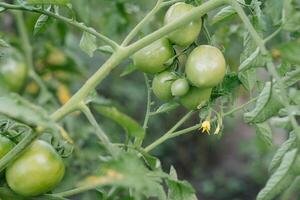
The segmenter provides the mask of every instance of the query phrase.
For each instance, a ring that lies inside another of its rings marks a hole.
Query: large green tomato
[[[201,18],[197,20],[191,22],[185,26],[171,33],[168,37],[172,43],[176,44],[180,46],[187,46],[193,43],[197,38],[200,32],[202,24]],[[192,5],[181,2],[179,2],[170,7],[167,12],[165,16],[164,23],[167,24],[189,13],[194,7]]]
[[[226,65],[224,57],[221,51],[217,48],[212,46],[206,45],[201,45],[193,50],[190,54],[187,60],[185,72],[188,79],[194,86],[201,88],[211,88],[219,84],[223,80],[225,73],[226,69]]]
[[[152,88],[153,92],[157,97],[158,98],[162,100],[168,100],[172,98],[171,87],[173,82],[176,78],[175,74],[171,73],[173,72],[165,71],[155,76],[152,83]]]
[[[9,57],[4,59],[0,62],[0,79],[2,79],[2,82],[7,89],[14,92],[18,92],[22,87],[27,77],[27,73],[28,73],[27,67],[23,62],[13,58]]]
[[[22,155],[15,160],[7,167],[6,172],[6,180],[10,188],[17,193],[24,196],[37,196],[50,191],[61,181],[64,175],[65,169],[64,163],[60,157],[52,146],[46,142],[41,140],[35,140],[25,151]]]
[[[13,148],[15,144],[9,139],[1,135],[0,136],[0,160],[3,157]]]
[[[165,70],[168,66],[164,64],[168,61],[168,60],[174,56],[174,51],[171,44],[170,43],[167,38],[162,38],[147,46],[142,49],[134,54],[133,56],[133,60],[134,64],[140,71],[148,73],[157,73]]]
[[[189,90],[189,84],[187,80],[183,78],[179,79],[178,79],[172,83],[171,90],[173,96],[184,96]]]
[[[180,98],[180,103],[185,107],[190,110],[193,110],[201,107],[198,106],[200,106],[208,101],[209,101],[211,94],[212,89],[210,88],[201,89],[196,87],[191,87],[188,93],[184,96]]]

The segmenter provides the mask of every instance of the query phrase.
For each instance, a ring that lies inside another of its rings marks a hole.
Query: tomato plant
[[[9,165],[6,170],[6,179],[8,184],[10,188],[19,194],[26,196],[36,196],[44,193],[49,191],[55,187],[59,183],[63,177],[65,172],[65,167],[63,162],[59,155],[56,152],[51,145],[41,140],[35,140],[22,155],[15,160],[11,163]]]
[[[164,0],[150,1],[62,0],[19,0],[0,3],[0,173],[6,173],[0,182],[0,198],[5,199],[124,199],[195,200],[201,193],[201,199],[255,199],[260,200],[283,199],[293,199],[299,196],[299,153],[300,129],[299,125],[300,37],[299,2],[295,0],[276,1],[272,0],[208,0]],[[190,181],[181,181],[182,176]],[[171,140],[178,137],[183,139]]]

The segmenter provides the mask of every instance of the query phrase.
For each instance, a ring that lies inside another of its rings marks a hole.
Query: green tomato
[[[8,59],[3,59],[1,63],[0,64],[0,79],[2,79],[2,81],[5,87],[9,90],[14,92],[18,92],[22,87],[27,77],[28,72],[27,67],[24,63],[16,59],[12,58],[6,58]]]
[[[36,140],[26,149],[22,155],[15,160],[7,167],[6,172],[6,180],[10,188],[17,193],[24,196],[37,196],[50,191],[62,180],[65,171],[65,167],[62,159],[55,150],[50,144],[44,141],[40,140]]]
[[[0,135],[0,159],[6,155],[15,145],[12,141],[4,136]]]
[[[225,59],[221,51],[217,48],[212,46],[206,45],[201,45],[193,50],[190,54],[187,60],[185,72],[188,79],[194,86],[201,88],[211,88],[219,84],[223,80],[226,70],[226,66]]]
[[[184,96],[180,98],[180,103],[185,107],[190,110],[193,110],[199,108],[210,99],[212,89],[210,88],[201,89],[196,87],[191,87],[188,93]]]
[[[178,79],[172,83],[171,90],[173,96],[184,96],[189,90],[189,84],[187,80],[183,78],[179,79]]]
[[[164,71],[168,66],[166,64],[167,61],[174,56],[174,51],[171,44],[170,43],[167,38],[162,38],[147,46],[137,52],[133,55],[133,60],[134,64],[140,71],[148,73],[156,73]]]
[[[172,72],[166,71],[155,76],[152,83],[152,88],[153,92],[157,97],[158,98],[162,100],[168,100],[172,98],[171,87],[173,82],[176,78],[176,77]]]
[[[182,46],[187,46],[193,43],[197,38],[199,34],[201,29],[202,23],[201,19],[199,19],[191,22],[185,26],[171,33],[168,37],[171,42],[177,45]],[[164,23],[167,24],[174,21],[175,20],[182,17],[190,12],[194,7],[193,5],[188,4],[181,2],[180,2],[171,6],[168,10],[166,14],[164,19]]]

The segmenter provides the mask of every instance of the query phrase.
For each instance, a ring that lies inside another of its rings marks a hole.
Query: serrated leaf
[[[212,18],[211,23],[212,25],[226,19],[231,16],[232,16],[237,12],[231,7],[233,6],[227,6],[223,8]]]
[[[128,75],[132,73],[137,70],[136,66],[134,64],[130,64],[126,66],[123,70],[120,76],[121,77],[123,77]]]
[[[296,177],[292,174],[292,170],[293,164],[297,157],[298,150],[297,149],[293,149],[291,150],[285,154],[280,165],[273,175],[271,176],[266,185],[259,193],[257,197],[257,200],[271,200],[279,194],[291,184],[291,183],[295,178]]]
[[[258,124],[255,124],[256,132],[257,137],[268,147],[270,147],[272,144],[272,131],[270,127],[267,123],[262,123]]]
[[[0,48],[4,47],[7,48],[11,46],[7,43],[7,42],[2,39],[0,39]]]
[[[251,68],[251,69],[246,70],[239,73],[238,75],[239,79],[244,87],[249,91],[251,91],[255,85],[256,81],[257,81],[256,70],[255,68]]]
[[[298,66],[298,68],[292,71],[286,73],[285,77],[283,78],[283,82],[286,88],[287,88],[295,84],[300,81],[300,69]]]
[[[0,114],[1,114],[17,121],[20,122],[24,123],[32,127],[42,126],[43,127],[49,127],[53,126],[52,121],[46,111],[40,107],[37,106],[30,103],[30,102],[16,94],[11,94],[11,95],[0,97]]]
[[[282,12],[283,6],[283,2],[285,1],[271,0],[266,0],[265,2],[264,11],[266,14],[270,19],[273,23],[275,25],[279,25],[281,22]]]
[[[177,108],[180,104],[175,101],[172,101],[168,102],[160,106],[156,111],[151,114],[153,115],[159,114],[163,113],[168,112]]]
[[[117,108],[113,107],[100,105],[94,104],[94,107],[96,111],[105,116],[116,122],[118,124],[123,127],[127,134],[131,137],[143,138],[145,134],[145,130],[133,119],[127,115],[119,111]]]
[[[38,19],[35,24],[34,29],[34,35],[36,35],[43,32],[47,29],[47,27],[51,21],[51,17],[50,19],[48,15],[41,14],[43,15],[40,15]],[[51,10],[51,6],[50,5],[47,9],[47,11],[50,11]]]
[[[300,29],[300,15],[299,8],[296,8],[294,5],[292,0],[285,0],[283,6],[283,18],[282,16],[283,29],[291,32],[296,31]]]
[[[241,63],[239,67],[239,71],[243,71],[248,69],[252,66],[250,64],[256,59],[260,52],[260,49],[259,48],[255,48],[257,49],[246,59]]]
[[[247,123],[260,123],[265,121],[279,112],[279,110],[283,107],[279,99],[281,99],[280,98],[275,86],[273,88],[271,83],[267,82],[264,87],[257,100],[255,108],[251,111],[244,114],[244,118]]]
[[[37,4],[47,4],[62,5],[66,5],[70,3],[70,0],[26,0],[26,4],[36,5]]]
[[[97,49],[96,38],[95,36],[90,34],[91,33],[84,32],[80,41],[80,45],[79,45],[81,49],[91,57],[93,57],[94,51]]]
[[[182,181],[178,180],[177,175],[175,168],[171,167],[170,171],[170,175],[171,176],[167,177],[168,193],[168,199],[171,200],[197,200],[197,197],[196,197],[194,188],[186,181]]]
[[[151,197],[156,197],[160,200],[166,200],[166,195],[163,189],[162,184],[162,180],[160,176],[156,176],[155,172],[149,171],[143,163],[136,154],[128,153],[123,153],[117,158],[108,162],[103,164],[101,168],[101,174],[105,174],[114,172],[114,174],[118,175],[120,178],[112,182],[111,185],[117,186],[134,189],[138,194],[142,194],[146,197],[148,197],[144,199],[148,199]]]
[[[277,169],[280,164],[281,161],[285,154],[291,149],[296,147],[297,143],[297,139],[295,135],[296,134],[291,133],[289,139],[282,144],[276,152],[271,161],[269,167],[269,171],[272,173]]]
[[[300,40],[295,40],[297,41],[291,41],[281,45],[279,48],[280,54],[282,58],[283,59],[287,61],[292,64],[296,64],[300,65],[300,56],[299,58],[300,52]]]

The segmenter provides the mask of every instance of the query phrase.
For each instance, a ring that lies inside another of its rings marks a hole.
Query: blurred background
[[[288,136],[282,129],[274,129],[274,145],[270,147],[263,146],[256,137],[255,130],[244,123],[242,113],[238,113],[224,119],[224,128],[221,137],[203,134],[199,130],[167,142],[153,150],[152,154],[160,158],[165,171],[169,171],[170,166],[174,166],[178,173],[179,178],[188,180],[197,191],[198,198],[202,200],[253,200],[258,192],[264,185],[268,177],[267,164],[270,160],[277,145],[281,143]],[[54,20],[49,21],[47,30],[33,37],[34,26],[39,15],[26,12],[25,17],[34,53],[34,62],[37,72],[45,82],[51,94],[56,97],[57,102],[48,102],[45,95],[39,95],[39,87],[29,78],[20,93],[31,101],[41,104],[51,112],[68,99],[84,82],[92,74],[99,68],[109,55],[102,52],[96,52],[92,59],[79,49],[79,44],[82,33],[76,29]],[[75,11],[76,20],[83,22],[120,43],[124,37],[145,15],[155,4],[155,0],[72,0],[72,6]],[[92,133],[94,129],[89,126],[85,118],[76,113],[65,119],[66,127],[76,144],[74,155],[66,160],[68,164],[67,174],[59,190],[64,190],[74,187],[79,180],[97,170],[102,149]],[[126,66],[131,65],[130,59],[115,69],[97,90],[102,97],[141,123],[143,122],[146,105],[146,89],[143,74],[138,71],[123,77],[119,77]],[[203,44],[211,43],[225,50],[226,59],[231,71],[235,71],[239,65],[240,55],[242,50],[244,29],[242,29],[238,18],[234,17],[222,23],[211,25],[207,23],[207,28],[210,35],[210,41],[202,29],[198,43]],[[184,108],[179,108],[174,111],[150,118],[150,122],[145,142],[144,144],[149,144],[164,133],[187,112]],[[14,18],[10,12],[0,13],[0,35],[13,46],[20,50],[20,42]],[[96,113],[98,122],[102,125],[114,142],[124,142],[123,130],[113,122]],[[166,9],[162,9],[152,20],[148,26],[144,27],[141,36],[145,35],[162,26],[163,18]],[[239,96],[234,102],[234,106],[247,101],[250,97],[240,88],[238,92]],[[96,194],[88,192],[73,198],[84,200],[96,199]],[[183,126],[187,127],[199,122],[197,114]],[[69,16],[73,14],[70,10],[64,9],[64,15]],[[157,108],[162,103],[155,99],[156,105],[152,108]]]

